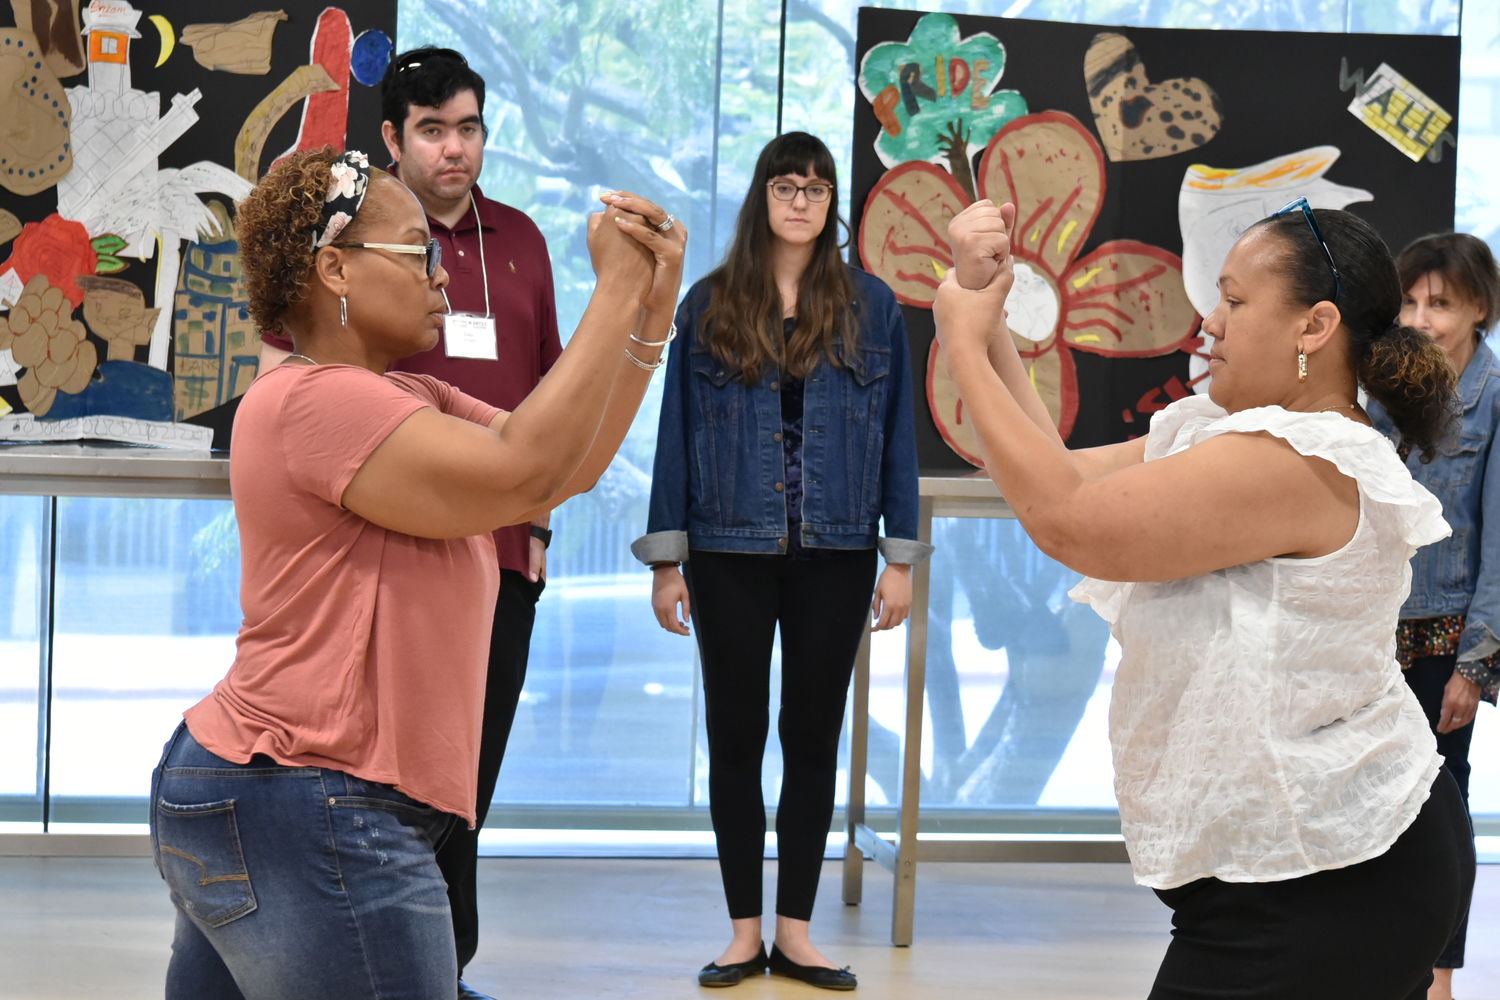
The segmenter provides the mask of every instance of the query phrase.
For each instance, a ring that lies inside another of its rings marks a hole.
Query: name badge
[[[496,329],[493,317],[457,312],[446,315],[444,336],[446,355],[451,358],[464,358],[498,360]]]

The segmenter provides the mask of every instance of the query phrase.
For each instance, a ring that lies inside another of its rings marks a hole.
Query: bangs
[[[831,155],[825,145],[804,133],[793,133],[785,136],[772,153],[768,163],[766,179],[793,174],[819,178],[836,186],[836,169]]]

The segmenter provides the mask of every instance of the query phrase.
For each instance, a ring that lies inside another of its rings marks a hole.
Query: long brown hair
[[[824,356],[834,365],[853,361],[858,347],[854,307],[855,290],[840,252],[837,177],[832,155],[821,140],[805,132],[789,132],[774,138],[760,153],[725,261],[709,275],[710,298],[697,335],[713,356],[727,367],[739,370],[746,384],[757,383],[765,370],[780,368],[796,378],[806,377]],[[812,175],[832,186],[827,222],[814,243],[812,258],[800,279],[793,336],[788,341],[784,336],[782,303],[772,270],[768,196],[769,179],[789,174]]]

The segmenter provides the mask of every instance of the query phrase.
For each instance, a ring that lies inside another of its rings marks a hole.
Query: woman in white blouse
[[[1409,586],[1411,553],[1449,533],[1436,500],[1417,483],[1356,402],[1359,386],[1382,404],[1409,445],[1428,452],[1446,427],[1454,389],[1451,371],[1430,338],[1396,323],[1402,295],[1390,254],[1372,227],[1347,212],[1310,210],[1301,199],[1247,231],[1230,251],[1219,278],[1220,302],[1202,324],[1211,347],[1211,389],[1157,413],[1146,438],[1075,452],[1067,450],[1033,389],[1001,317],[1013,277],[1010,249],[1015,208],[981,201],[954,218],[949,230],[956,263],[935,302],[938,334],[995,481],[1040,549],[1089,577],[1073,591],[1109,621],[1123,651],[1114,686],[1110,725],[1121,823],[1137,881],[1152,887],[1173,910],[1174,932],[1150,998],[1422,1000],[1434,960],[1468,906],[1474,872],[1473,848],[1460,797],[1394,658],[1394,624]]]

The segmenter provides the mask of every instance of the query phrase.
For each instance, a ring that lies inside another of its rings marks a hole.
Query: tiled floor
[[[822,902],[815,917],[815,939],[830,957],[854,966],[864,1000],[1141,1000],[1166,942],[1167,913],[1150,892],[1133,886],[1123,864],[926,864],[921,868],[915,946],[889,947],[889,876],[868,867],[865,905],[849,908],[838,904],[839,866],[825,867]],[[579,1000],[583,998],[703,998],[693,972],[716,955],[728,932],[713,861],[651,860],[485,859],[480,865],[484,936],[467,978],[509,1000]],[[171,932],[171,911],[164,889],[147,859],[0,858],[0,996],[8,1000],[160,997]],[[1470,937],[1470,967],[1459,973],[1457,994],[1464,1000],[1500,996],[1500,866],[1481,867]],[[802,984],[764,977],[715,996],[728,1000],[829,996]]]

